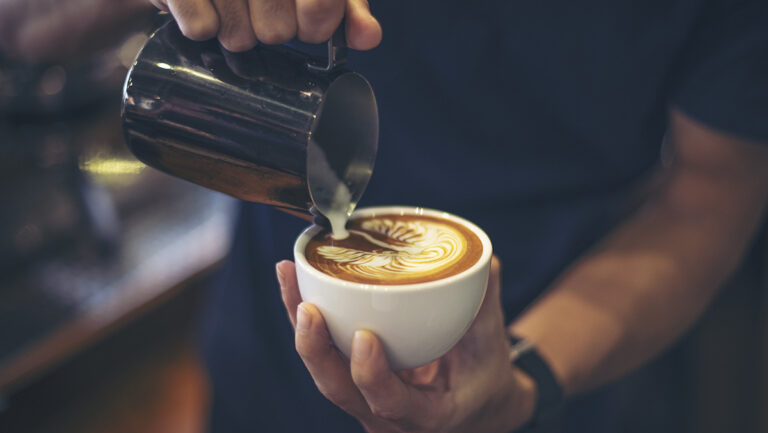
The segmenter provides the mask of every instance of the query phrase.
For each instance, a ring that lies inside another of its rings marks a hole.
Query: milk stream
[[[329,221],[331,225],[332,237],[337,240],[345,239],[350,235],[346,229],[346,225],[350,214],[351,196],[348,187],[341,182],[339,182],[330,207],[326,210],[324,215]]]
[[[355,205],[352,201],[352,196],[349,188],[330,165],[324,151],[314,140],[310,140],[308,147],[308,180],[313,202],[318,211],[326,217],[331,225],[332,235],[335,240],[346,239],[349,235],[346,226],[349,217],[354,209]]]

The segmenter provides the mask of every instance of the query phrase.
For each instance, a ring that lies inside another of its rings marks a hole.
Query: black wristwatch
[[[510,352],[510,362],[530,376],[537,386],[537,397],[533,415],[527,423],[513,433],[553,433],[558,431],[560,417],[564,401],[564,397],[562,389],[549,366],[536,350],[534,345],[527,340],[510,336],[511,347]]]

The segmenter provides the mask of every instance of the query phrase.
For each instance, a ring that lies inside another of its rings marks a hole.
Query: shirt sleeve
[[[724,0],[702,12],[702,18],[681,56],[675,88],[672,94],[672,102],[676,107],[690,116],[715,129],[745,138],[768,144],[768,0]],[[706,2],[710,5],[716,2]]]

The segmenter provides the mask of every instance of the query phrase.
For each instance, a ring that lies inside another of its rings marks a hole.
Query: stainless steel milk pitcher
[[[269,204],[295,214],[307,216],[312,203],[323,212],[339,187],[346,188],[353,207],[363,193],[371,174],[378,144],[378,115],[375,97],[370,85],[363,76],[344,68],[346,49],[343,43],[343,33],[338,32],[328,44],[328,59],[319,59],[285,46],[260,46],[243,53],[231,53],[221,48],[217,41],[195,42],[184,38],[175,22],[169,22],[149,38],[128,74],[124,88],[122,117],[126,141],[133,152],[144,163],[173,175],[244,200]]]

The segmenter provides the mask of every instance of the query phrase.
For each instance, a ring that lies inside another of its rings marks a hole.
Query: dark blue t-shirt
[[[370,52],[352,54],[351,67],[365,75],[375,88],[381,115],[380,146],[373,177],[360,205],[416,205],[450,211],[477,223],[487,231],[504,266],[503,299],[507,320],[511,320],[540,294],[570,263],[614,227],[626,212],[635,186],[657,167],[670,108],[675,107],[715,129],[760,141],[768,141],[768,3],[763,0],[685,0],[489,1],[381,0],[372,6],[384,29],[383,45]],[[205,350],[214,390],[212,422],[214,432],[360,432],[358,424],[318,394],[294,349],[292,335],[275,281],[274,262],[291,257],[292,242],[306,223],[260,205],[244,204],[239,218],[232,255],[212,296],[206,321]],[[565,416],[565,432],[619,431],[621,411],[627,393],[620,384],[572,402]],[[665,406],[647,416],[648,427],[660,431],[678,431],[680,427],[665,416]],[[653,390],[661,406],[678,398],[679,383],[665,379]]]

